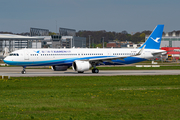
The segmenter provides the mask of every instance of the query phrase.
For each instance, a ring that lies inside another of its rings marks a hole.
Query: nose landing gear
[[[21,73],[24,74],[26,74],[26,69],[25,71],[26,66],[23,66],[23,69]]]

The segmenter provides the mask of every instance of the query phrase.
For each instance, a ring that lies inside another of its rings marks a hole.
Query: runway
[[[17,77],[26,77],[43,76],[109,76],[126,75],[180,75],[180,70],[100,70],[98,74],[90,72],[92,70],[86,71],[83,73],[78,73],[70,69],[69,69],[66,71],[53,71],[50,69],[26,69],[26,74],[21,74],[22,68],[23,67],[0,67],[0,75],[6,76]]]

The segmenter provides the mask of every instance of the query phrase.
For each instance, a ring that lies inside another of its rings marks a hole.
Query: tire
[[[92,73],[95,73],[95,69],[92,69]]]
[[[95,73],[99,73],[99,70],[97,69],[94,70]]]
[[[26,71],[23,71],[20,73],[25,74],[26,74]]]
[[[99,73],[99,70],[97,69],[92,69],[92,73]]]

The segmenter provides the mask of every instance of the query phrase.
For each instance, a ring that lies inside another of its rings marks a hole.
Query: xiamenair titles
[[[71,50],[36,50],[38,51],[34,50],[35,53],[40,54],[53,54],[66,53],[71,53]]]

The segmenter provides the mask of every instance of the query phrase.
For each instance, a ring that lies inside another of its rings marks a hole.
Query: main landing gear
[[[99,73],[99,70],[97,68],[93,68],[95,69],[92,69],[92,73]]]
[[[26,74],[26,70],[24,69],[27,67],[23,66],[23,69],[21,73],[24,74]]]
[[[95,62],[92,66],[93,66],[92,73],[99,73],[99,71],[96,67],[96,66]]]
[[[96,63],[93,63],[92,66],[93,66],[92,73],[99,73],[99,71],[96,67]]]

